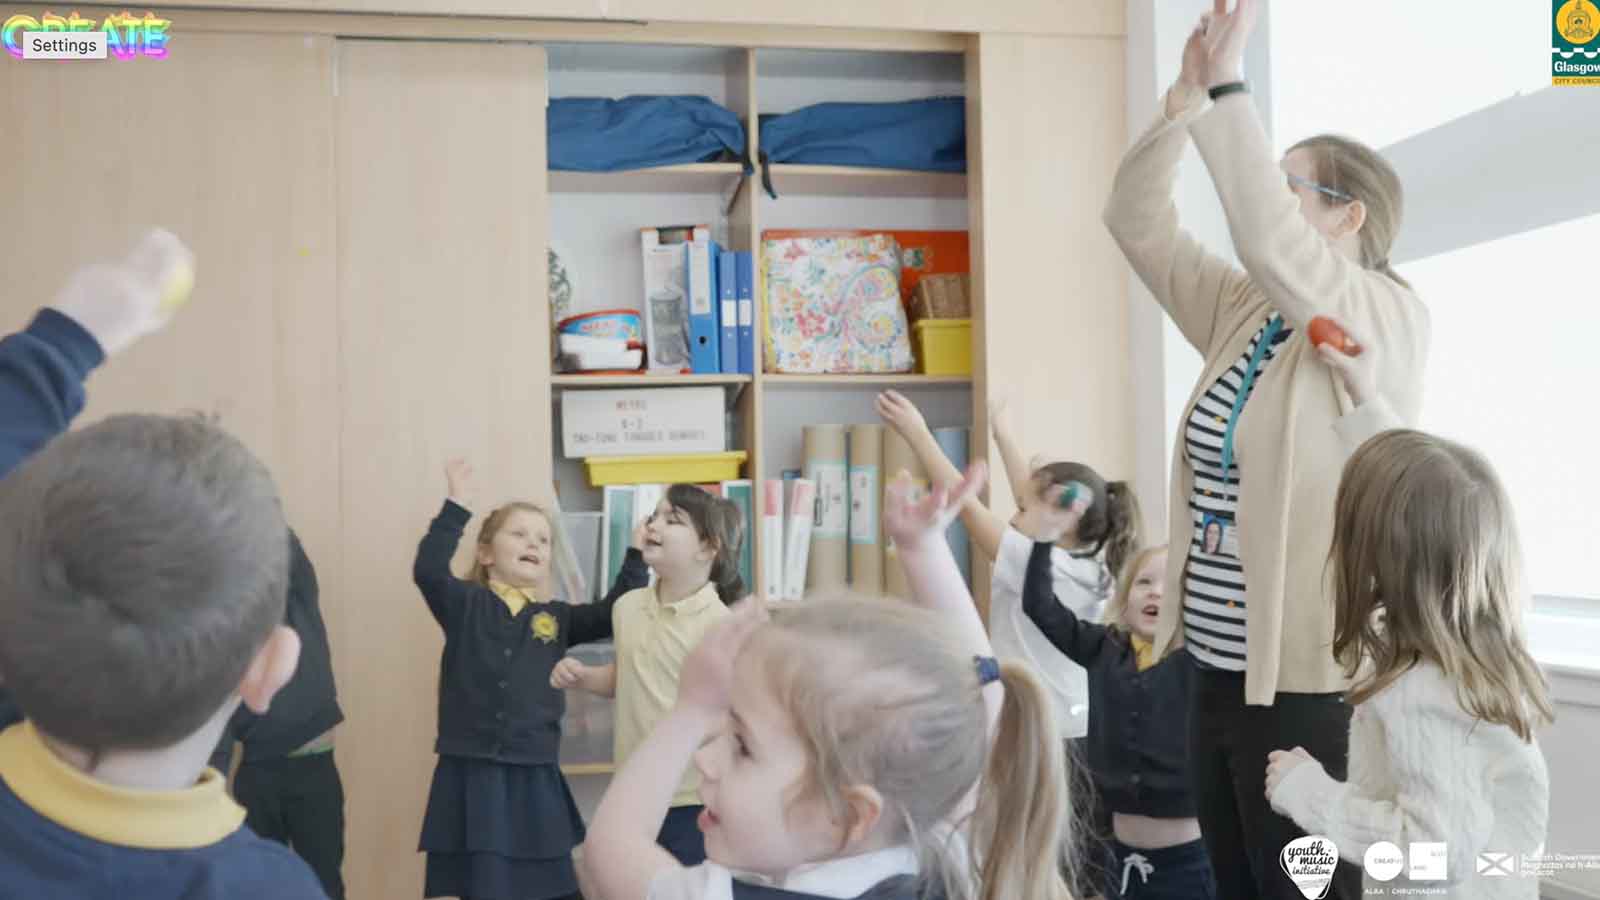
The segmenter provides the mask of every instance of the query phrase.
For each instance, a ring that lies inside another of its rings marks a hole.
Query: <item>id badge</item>
[[[1218,556],[1234,559],[1239,558],[1237,527],[1232,518],[1218,514],[1207,514],[1202,521],[1202,552],[1207,555]]]

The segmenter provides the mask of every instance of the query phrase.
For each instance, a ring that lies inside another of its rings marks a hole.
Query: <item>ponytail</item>
[[[1138,501],[1130,485],[1125,481],[1114,481],[1107,484],[1107,530],[1104,540],[1107,567],[1114,578],[1119,576],[1127,563],[1142,544],[1142,516]]]
[[[1088,465],[1076,462],[1059,462],[1046,465],[1039,470],[1046,484],[1055,485],[1076,481],[1087,485],[1094,494],[1094,500],[1079,521],[1077,535],[1080,541],[1089,545],[1090,549],[1074,552],[1074,556],[1085,558],[1095,556],[1104,551],[1107,566],[1114,579],[1142,543],[1142,516],[1136,496],[1127,481],[1106,482],[1101,475]]]
[[[973,824],[971,852],[974,871],[979,874],[975,900],[1072,900],[1058,863],[1069,844],[1070,821],[1068,792],[1063,759],[1048,695],[1036,677],[1023,665],[1007,661],[1000,666],[1004,698],[982,778]]]

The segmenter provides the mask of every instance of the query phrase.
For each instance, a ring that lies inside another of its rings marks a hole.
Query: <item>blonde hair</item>
[[[751,640],[767,646],[765,674],[808,754],[810,765],[790,800],[818,798],[836,822],[851,821],[844,788],[858,784],[872,785],[885,800],[884,820],[895,823],[896,837],[918,849],[923,880],[952,900],[1071,900],[1057,863],[1066,839],[1068,808],[1064,771],[1048,696],[1026,667],[1009,663],[1000,666],[1005,698],[991,749],[986,709],[974,660],[941,620],[927,611],[894,601],[834,599],[775,609],[772,622]],[[955,823],[975,785],[979,788],[976,810],[972,814],[969,853],[962,859],[936,831],[942,823]]]
[[[1364,672],[1347,696],[1353,706],[1371,698],[1421,662],[1436,664],[1455,685],[1460,707],[1480,720],[1507,726],[1526,742],[1537,724],[1554,720],[1544,678],[1526,646],[1523,619],[1528,600],[1522,584],[1519,542],[1509,499],[1488,460],[1470,448],[1416,430],[1393,430],[1367,440],[1347,462],[1338,491],[1330,559],[1335,618],[1334,653],[1352,679]]]
[[[1133,584],[1138,572],[1155,554],[1168,552],[1166,544],[1145,547],[1134,555],[1120,573],[1118,578],[1115,592],[1105,607],[1101,620],[1104,625],[1124,632],[1128,630],[1124,620]]]
[[[555,562],[554,546],[556,537],[553,519],[549,512],[540,505],[524,501],[513,501],[494,509],[484,520],[479,529],[472,563],[467,580],[487,587],[489,583],[488,566],[481,562],[478,552],[490,545],[498,533],[514,512],[525,512],[535,514],[543,518],[551,530],[552,551],[550,555],[553,570]]]
[[[1315,180],[1322,186],[1343,193],[1352,199],[1344,200],[1317,193],[1322,203],[1330,206],[1359,200],[1365,208],[1365,219],[1358,235],[1360,246],[1360,265],[1379,272],[1409,289],[1409,283],[1395,272],[1389,262],[1389,256],[1400,229],[1403,217],[1404,196],[1402,184],[1394,168],[1376,151],[1364,144],[1338,135],[1322,134],[1303,139],[1289,148],[1289,152],[1299,149],[1307,150],[1314,159]]]

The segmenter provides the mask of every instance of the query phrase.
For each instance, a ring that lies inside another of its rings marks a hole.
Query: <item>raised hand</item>
[[[1063,507],[1062,500],[1067,489],[1065,485],[1044,485],[1035,477],[1033,497],[1021,510],[1015,520],[1015,528],[1036,542],[1045,543],[1054,543],[1070,532],[1075,532],[1079,521],[1095,499],[1091,496],[1079,496],[1070,505]]]
[[[1243,80],[1243,58],[1245,50],[1259,14],[1259,0],[1235,0],[1233,11],[1228,11],[1229,0],[1214,0],[1212,12],[1201,18],[1201,36],[1205,51],[1205,87]],[[1186,44],[1184,65],[1188,65],[1189,51]]]
[[[454,458],[447,462],[445,469],[448,488],[448,496],[450,500],[466,508],[471,508],[470,499],[470,491],[473,468],[464,458]]]
[[[878,394],[875,403],[876,409],[881,418],[898,433],[909,440],[911,436],[927,431],[928,427],[922,414],[915,404],[897,391],[889,390]]]
[[[119,261],[90,264],[76,270],[51,304],[56,310],[75,320],[97,340],[106,356],[113,355],[144,336],[161,329],[188,298],[194,280],[194,255],[176,236],[158,228],[147,233],[131,253]]]
[[[980,492],[987,480],[987,466],[981,462],[974,462],[968,468],[961,482],[952,488],[937,484],[925,497],[914,500],[914,487],[909,476],[902,472],[889,484],[883,514],[885,531],[902,554],[922,549],[931,540],[942,540],[945,531],[958,514],[964,501]]]
[[[768,618],[767,608],[757,598],[748,598],[734,606],[731,614],[710,629],[685,660],[679,679],[678,706],[702,712],[719,713],[729,709],[735,662],[746,641]]]

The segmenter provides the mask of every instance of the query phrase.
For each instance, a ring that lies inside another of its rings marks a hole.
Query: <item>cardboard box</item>
[[[569,458],[663,454],[721,453],[727,449],[723,388],[713,387],[680,387],[564,392],[562,400],[563,455]]]

